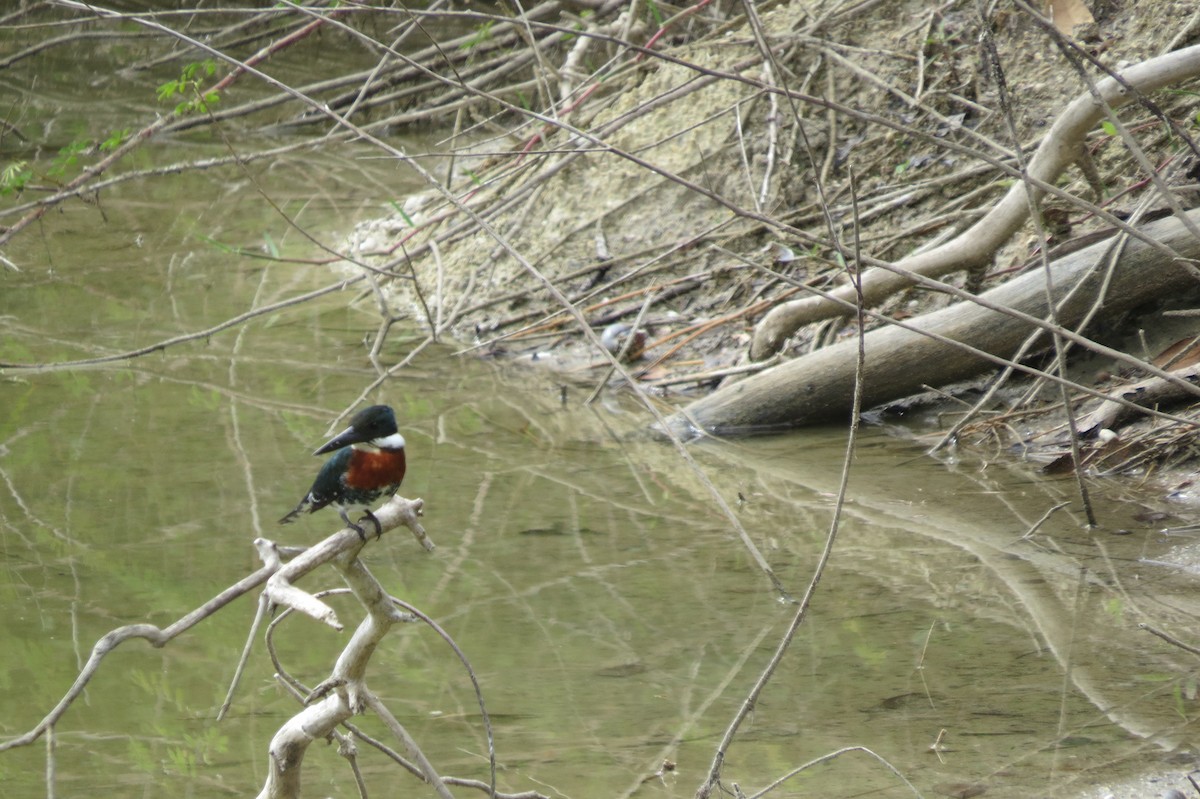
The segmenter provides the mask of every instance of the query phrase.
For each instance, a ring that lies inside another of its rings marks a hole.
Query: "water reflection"
[[[554,380],[434,353],[376,393],[403,417],[412,466],[405,490],[428,501],[427,525],[439,548],[429,556],[400,534],[371,549],[370,563],[392,589],[438,619],[473,659],[495,723],[504,787],[570,795],[691,794],[720,736],[792,616],[670,448],[636,434],[641,417],[629,402],[614,412],[561,404]],[[797,641],[728,755],[727,776],[748,789],[841,745],[864,745],[888,759],[925,792],[978,783],[994,795],[1026,795],[1046,783],[1067,792],[1105,763],[1139,760],[1191,743],[1185,660],[1133,626],[1142,619],[1179,633],[1194,615],[1186,578],[1143,559],[1161,559],[1167,543],[1120,506],[1101,510],[1129,535],[1084,531],[1070,512],[1054,515],[1031,540],[1021,538],[1046,509],[1070,498],[1069,487],[994,466],[985,472],[943,467],[881,431],[868,430],[855,464],[845,521],[831,567]],[[331,303],[307,321],[255,325],[186,352],[83,373],[10,376],[4,385],[4,594],[15,613],[6,618],[4,717],[10,734],[30,726],[66,688],[93,640],[115,625],[143,620],[166,624],[257,565],[248,542],[257,534],[313,542],[329,531],[329,519],[312,518],[283,531],[272,524],[312,474],[311,445],[372,375],[362,365],[307,363],[294,357],[295,325],[301,322],[324,352],[351,349],[349,326],[370,322]],[[59,782],[99,778],[109,792],[129,791],[127,769],[140,769],[145,785],[175,780],[251,787],[261,780],[266,740],[290,709],[259,650],[229,723],[212,723],[252,612],[245,602],[162,651],[122,650],[58,732]],[[785,584],[799,595],[825,539],[844,441],[840,430],[696,447],[698,458],[731,502]],[[398,632],[378,656],[373,682],[444,772],[483,777],[486,750],[468,682],[449,651],[428,632],[414,627]],[[906,791],[874,761],[852,757],[799,778],[803,790],[825,796]],[[343,638],[294,619],[278,635],[282,658],[310,685],[324,678]],[[1,761],[23,789],[37,791],[41,754],[23,750]],[[334,758],[321,753],[306,764],[319,784],[346,778]],[[679,765],[665,780],[651,777],[665,759]],[[368,759],[368,772],[383,780],[391,767]]]

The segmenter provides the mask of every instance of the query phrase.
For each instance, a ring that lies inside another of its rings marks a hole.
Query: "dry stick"
[[[381,118],[364,126],[370,129],[394,128],[409,124],[424,122],[464,110],[479,108],[482,100],[456,88],[443,94],[430,97],[423,106],[415,110],[401,112]],[[487,86],[512,73],[519,71],[535,59],[526,53],[515,56],[498,57],[492,70],[483,73],[478,67],[465,73],[464,85],[468,85],[465,78],[470,78],[469,85]],[[410,95],[430,90],[404,89],[398,91],[380,95],[362,104],[365,111],[380,105],[406,104]],[[537,81],[531,80],[502,86],[495,92],[514,95],[518,100],[524,91]],[[548,47],[550,43],[543,40],[543,44]]]
[[[360,105],[368,96],[368,90],[370,86],[384,70],[390,59],[389,55],[385,52],[376,65],[370,72],[359,88],[348,108],[343,115],[348,119],[354,116]],[[399,47],[412,33],[418,29],[416,25],[410,23],[393,39],[390,48],[394,49]],[[428,11],[436,11],[446,0],[436,0],[428,6]],[[338,129],[334,126],[327,135],[331,135]]]
[[[1042,517],[1032,524],[1029,528],[1018,540],[1024,541],[1032,537],[1050,518],[1054,513],[1064,507],[1068,506],[1070,502],[1060,502],[1048,509],[1042,516]]]
[[[310,83],[298,88],[306,95],[329,91],[343,87],[357,87],[352,90],[332,98],[327,102],[331,109],[353,101],[362,91],[364,79],[371,75],[374,70],[363,70],[332,79]],[[223,120],[255,113],[287,102],[292,97],[285,92],[263,99],[245,103],[215,112],[216,117]],[[510,18],[490,29],[494,36],[486,46],[498,48],[505,46],[516,38],[511,31],[505,32],[505,28],[512,26]],[[465,59],[471,54],[458,48],[469,43],[478,34],[471,32],[448,41],[445,45]],[[399,81],[409,77],[401,66],[389,68],[384,76],[386,80]],[[184,119],[173,123],[168,129],[174,131],[184,130],[202,123],[192,119]],[[431,59],[439,55],[434,47],[428,47],[410,56],[417,60]],[[292,126],[318,122],[325,118],[321,114],[289,121],[285,125]],[[546,3],[538,8],[546,12],[553,10],[557,3]],[[436,16],[453,16],[442,12],[430,11]],[[353,13],[356,9],[342,8],[345,13]],[[142,19],[151,15],[141,14]]]
[[[249,163],[266,158],[272,158],[298,150],[311,149],[328,143],[324,141],[306,140],[278,147],[230,156],[215,157],[185,162],[178,162],[159,167],[127,172],[90,184],[72,189],[60,189],[51,195],[0,210],[0,217],[21,213],[40,206],[50,206],[85,193],[96,193],[115,185],[134,180],[174,175],[184,171],[199,171],[224,166],[235,163]],[[348,134],[340,138],[349,138]]]
[[[95,39],[107,40],[118,39],[154,38],[156,34],[139,32],[117,33],[105,31],[82,31],[74,33],[66,34],[39,42],[0,60],[0,70],[7,69],[17,62],[36,55],[43,51],[63,45],[72,45],[80,41]]]
[[[494,732],[489,714],[485,705],[481,686],[477,674],[463,651],[444,628],[433,619],[416,607],[393,596],[389,598],[392,603],[408,612],[431,628],[449,645],[464,667],[472,684],[480,710],[490,756],[490,779],[489,792],[496,797],[496,765],[494,741]]]
[[[856,315],[858,346],[851,418],[837,497],[825,545],[808,586],[790,625],[778,645],[772,657],[747,696],[719,743],[706,780],[696,792],[697,799],[706,799],[719,784],[725,756],[742,722],[751,713],[806,617],[808,608],[832,554],[845,501],[851,466],[856,448],[862,392],[862,382],[865,365],[865,306],[860,292]],[[846,266],[853,285],[861,286],[861,264],[856,260]],[[859,228],[855,219],[854,232],[854,255],[856,259],[859,253]],[[854,174],[852,170],[850,176],[852,198],[856,196]]]
[[[779,150],[779,131],[780,125],[778,96],[774,94],[768,94],[768,102],[769,108],[767,118],[768,125],[767,148],[763,170],[763,176],[756,206],[756,210],[761,210],[766,204],[771,195],[770,188]]]
[[[284,21],[278,29],[268,28],[272,19],[281,15],[282,9],[275,8],[251,14],[240,21],[218,28],[205,36],[213,44],[231,49],[242,48],[257,40],[276,36],[283,31],[298,24]],[[161,55],[136,62],[121,69],[122,74],[149,70],[184,58],[187,50],[179,49]],[[210,11],[193,8],[189,10],[196,16],[204,13],[225,14],[230,12],[216,7]],[[139,15],[148,18],[161,18],[172,12],[144,12]],[[254,31],[239,38],[231,38],[236,34],[248,29]],[[195,35],[203,35],[198,30]]]
[[[253,643],[261,627],[263,620],[267,617],[269,604],[266,595],[261,594],[246,642],[238,661],[225,698],[216,716],[218,722],[222,721],[232,705],[234,695],[240,682],[250,655]]]
[[[948,128],[953,126],[953,122],[935,109],[882,80],[876,73],[866,69],[840,54],[834,49],[827,46],[822,48],[831,60],[837,62],[860,79],[870,83],[885,92],[892,95],[911,108],[922,112]],[[1000,144],[974,128],[965,128],[959,127],[963,130],[969,131],[969,135],[978,142],[984,145],[991,151],[998,153],[1003,157],[1009,157],[1013,154]]]
[[[980,0],[976,0],[976,7],[980,17],[984,53],[996,84],[1001,110],[1012,138],[1018,164],[1022,174],[1027,173],[1029,166],[1019,139],[1011,106],[1005,74],[992,35],[988,18]],[[1097,521],[1084,478],[1075,412],[1066,384],[1059,383],[1059,387],[1069,430],[1073,465],[1072,471],[1089,526],[1095,529]],[[1047,319],[1054,327],[1059,327],[1054,294],[1052,273],[1047,247],[1043,245],[1040,249],[1042,265],[1046,280]],[[1030,215],[1039,241],[1046,242],[1047,238],[1041,216],[1038,195],[1027,181],[1022,180]],[[1064,338],[1053,332],[1052,337],[1058,374],[1067,377],[1067,369]],[[1096,97],[1098,104],[1106,108],[1100,98]]]
[[[536,316],[537,320],[515,330],[499,334],[458,350],[453,354],[460,355],[480,349],[491,347],[502,341],[540,336],[553,335],[566,322],[560,317],[567,311],[539,309],[531,312],[508,317],[488,327],[489,332]],[[622,298],[631,298],[641,294],[651,293],[657,288],[659,293],[655,301],[661,301],[696,289],[702,284],[697,275],[688,275],[681,278],[673,278],[664,283],[627,292]],[[666,256],[664,254],[629,273],[621,276],[608,283],[598,286],[572,298],[572,302],[578,304],[640,274],[645,274],[645,267]],[[593,322],[599,325],[622,318],[627,315],[630,309],[604,314]],[[585,313],[605,307],[613,303],[615,299],[600,302],[583,309]],[[673,334],[649,344],[648,349],[658,346],[677,334]],[[517,295],[528,296],[530,290],[524,289]]]
[[[1068,37],[1059,32],[1054,23],[1028,4],[1025,0],[1014,0],[1017,6],[1027,12],[1034,23],[1043,28],[1088,84],[1095,86],[1082,68],[1082,61],[1086,61],[1123,86],[1125,90],[1137,98],[1138,103],[1147,109],[1177,136],[1186,143],[1195,155],[1200,156],[1200,146],[1189,134],[1187,130],[1149,98],[1134,84],[1126,80],[1124,76],[1102,62],[1087,50]],[[1174,47],[1166,47],[1162,54],[1173,51]]]
[[[53,709],[30,731],[16,738],[0,743],[0,752],[31,743],[56,724],[83,691],[96,673],[106,655],[128,640],[144,638],[157,648],[164,646],[176,637],[210,616],[222,607],[266,582],[273,572],[269,567],[264,567],[226,589],[201,606],[165,628],[161,628],[148,624],[137,624],[124,626],[111,631],[100,638],[94,646],[87,662],[72,686]]]
[[[651,306],[667,300],[698,289],[706,277],[706,273],[694,273],[629,291],[582,308],[582,313],[589,314],[623,301],[640,296],[649,296]],[[493,329],[507,326],[532,317],[538,317],[537,321],[515,330],[460,350],[458,354],[489,346],[503,340],[509,341],[550,334],[564,326],[569,320],[563,316],[566,312],[561,309],[549,312],[540,309],[524,314],[508,317],[495,323]],[[618,283],[632,278],[630,273],[569,299],[576,305],[614,288]],[[625,317],[632,311],[632,306],[607,313],[593,319],[592,326],[603,326]],[[650,347],[656,346],[679,334],[673,334],[653,343]],[[645,275],[645,270],[639,268],[636,272]],[[528,296],[528,290],[523,290],[520,295]]]
[[[350,262],[369,275],[373,273],[389,277],[399,277],[391,269],[397,262],[392,262],[381,268],[373,266],[352,255],[339,252],[326,244],[300,225],[276,203],[272,197],[261,185],[257,177],[248,169],[243,161],[237,158],[232,145],[224,134],[224,129],[218,126],[217,129],[224,144],[234,158],[235,163],[260,196],[290,228],[294,230],[316,248],[339,260]],[[385,307],[381,307],[381,315],[386,319],[388,315]],[[378,287],[373,279],[368,282],[378,293]],[[418,284],[416,290],[420,296],[420,289]]]
[[[945,293],[987,309],[1010,316],[1033,326],[1056,334],[1090,351],[1111,358],[1145,372],[1162,378],[1184,389],[1194,395],[1200,396],[1200,389],[1164,370],[1125,352],[1098,343],[1070,330],[1018,310],[997,304],[952,285],[891,264],[880,264],[881,268],[903,276],[914,284]],[[827,293],[818,292],[807,286],[803,287],[825,298],[838,297],[836,301],[848,308],[852,308],[851,302],[840,299],[841,292],[836,291]],[[988,356],[993,362],[1002,363],[1007,361]],[[1144,234],[1138,237],[1143,240],[1147,238]]]
[[[298,558],[285,565],[277,564],[267,565],[247,576],[165,628],[147,624],[126,625],[111,631],[100,638],[93,647],[91,655],[72,686],[54,708],[29,732],[0,744],[0,752],[31,743],[57,723],[90,682],[106,655],[128,640],[143,638],[156,648],[161,648],[187,630],[205,620],[234,600],[264,584],[274,575],[287,572],[292,580],[324,564],[329,559],[359,543],[357,533],[347,527],[307,551],[305,561]],[[376,512],[385,531],[409,522],[408,509],[419,509],[421,502],[396,498]],[[315,559],[311,553],[319,548],[326,560]]]
[[[1196,655],[1200,655],[1200,648],[1187,644],[1165,632],[1157,629],[1146,623],[1138,623],[1136,627],[1158,637],[1172,645]]]
[[[817,193],[818,202],[829,237],[829,242],[842,260],[843,264],[849,262],[849,255],[845,250],[830,210],[823,182],[818,177],[820,167],[806,131],[796,100],[789,91],[785,96],[798,133],[803,144],[814,178],[814,187]],[[761,55],[772,69],[766,71],[767,76],[774,72],[784,89],[787,89],[784,71],[779,68],[764,32],[754,4],[754,0],[742,0],[742,5]]]
[[[676,376],[643,381],[644,385],[654,388],[662,388],[687,383],[700,383],[718,380],[735,375],[752,374],[777,365],[783,357],[778,355],[769,360],[750,363]]]
[[[1120,255],[1129,239],[1122,233],[1117,233],[1116,240],[1103,257],[1096,260],[1098,265],[1102,262],[1107,264],[1103,281],[1096,293],[1095,302],[1077,326],[1075,332],[1080,335],[1103,306],[1112,273],[1116,269]],[[991,384],[981,397],[976,401],[969,412],[949,430],[928,451],[934,453],[953,442],[962,431],[971,424],[974,417],[986,406],[1005,384],[1014,370],[1006,367]],[[1010,358],[1015,362],[1020,362],[1036,344],[1045,331],[1039,328],[1030,333]],[[1076,292],[1084,290],[1085,281],[1080,279],[1054,308],[1062,308],[1075,297]],[[1130,222],[1136,224],[1141,218],[1148,205],[1143,204],[1130,217]],[[1027,399],[1032,398],[1043,382],[1038,377],[1026,394]],[[1068,349],[1073,342],[1068,342]]]
[[[453,799],[452,795],[435,768],[426,757],[416,742],[391,712],[387,705],[380,701],[374,693],[369,691],[365,693],[366,706],[374,711],[396,738],[399,739],[419,766],[422,774],[433,786],[438,795],[446,799]]]
[[[333,614],[313,614],[313,606],[325,604],[321,600],[297,589],[281,594],[279,580],[314,564],[330,563],[338,569],[357,600],[367,612],[337,659],[330,676],[304,698],[304,708],[280,727],[270,743],[267,776],[259,798],[299,797],[303,758],[312,743],[331,734],[346,720],[369,707],[378,707],[365,683],[365,676],[371,658],[379,644],[395,624],[407,621],[412,618],[398,612],[381,586],[358,557],[367,542],[351,529],[345,528],[317,546],[302,553],[268,580],[266,591],[273,601],[317,617]],[[424,543],[428,541],[419,522],[420,502],[393,499],[378,511],[381,523],[395,523],[401,516]],[[448,799],[449,795],[436,771],[402,730],[396,734],[417,759],[423,779],[436,787],[440,795]],[[274,545],[259,539],[255,544],[268,560],[272,560]]]
[[[1142,405],[1155,405],[1183,398],[1177,387],[1167,384],[1159,378],[1151,378],[1146,380],[1124,385],[1117,389],[1113,393]],[[1112,428],[1125,408],[1117,402],[1107,400],[1090,411],[1079,424],[1079,435],[1084,436],[1103,428]],[[1193,364],[1175,370],[1176,375],[1191,382],[1200,382],[1200,364]]]
[[[334,421],[334,425],[341,421],[355,407],[361,404],[371,392],[381,385],[390,377],[413,361],[419,353],[435,342],[432,335],[428,335],[401,360],[380,374],[363,389],[360,393]]]
[[[1150,162],[1143,149],[1110,107],[1104,104],[1099,90],[1084,68],[1081,57],[1086,58],[1094,65],[1105,71],[1109,76],[1137,95],[1140,103],[1165,124],[1167,128],[1187,144],[1195,156],[1200,157],[1200,147],[1179,124],[1148,98],[1141,94],[1114,72],[1070,41],[1047,20],[1021,0],[1017,1],[1018,6],[1026,10],[1047,33],[1063,55],[1076,70],[1097,104],[1103,109],[1109,122],[1114,126],[1120,138],[1139,166],[1154,185],[1175,216],[1194,235],[1200,238],[1200,228],[1190,218],[1177,197],[1157,170]]]

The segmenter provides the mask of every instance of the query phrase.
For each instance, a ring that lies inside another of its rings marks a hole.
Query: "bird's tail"
[[[295,520],[302,512],[304,508],[304,503],[302,503],[277,521],[280,524],[287,524]]]

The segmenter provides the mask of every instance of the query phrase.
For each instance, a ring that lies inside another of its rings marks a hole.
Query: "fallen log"
[[[991,360],[956,343],[1008,359],[1037,326],[1031,322],[969,301],[905,322],[909,329],[889,325],[866,334],[863,405],[864,409],[920,392],[924,386],[937,386],[976,376],[994,364]],[[858,347],[854,339],[801,357],[721,389],[692,403],[667,421],[682,436],[700,429],[718,435],[752,434],[815,423],[847,420],[850,411]],[[1174,216],[1144,226],[1145,233],[1176,251],[1176,260],[1140,241],[1129,240],[1112,272],[1103,301],[1104,313],[1110,317],[1150,301],[1200,289],[1196,271],[1182,259],[1200,258],[1200,242]],[[1104,283],[1104,260],[1113,243],[1110,238],[1051,263],[1054,300],[1057,306],[1076,284],[1083,283],[1059,309],[1058,322],[1067,329],[1078,323],[1096,301]],[[981,295],[979,301],[1041,319],[1047,318],[1047,279],[1043,269],[1038,269]],[[1200,209],[1189,213],[1189,218],[1200,221]]]

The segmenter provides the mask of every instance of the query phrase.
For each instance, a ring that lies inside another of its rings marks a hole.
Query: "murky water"
[[[409,442],[410,471],[402,493],[425,498],[433,554],[399,533],[367,548],[369,564],[387,587],[436,619],[456,640],[478,673],[495,730],[501,788],[557,796],[693,795],[724,731],[785,632],[796,608],[781,601],[704,489],[671,448],[642,435],[648,417],[626,396],[583,407],[586,389],[570,388],[564,405],[554,378],[452,356],[449,346],[431,349],[366,397],[395,406]],[[1022,467],[941,464],[880,429],[864,431],[835,552],[805,624],[725,757],[724,784],[752,793],[807,761],[843,747],[867,747],[927,795],[1068,796],[1142,767],[1186,772],[1196,741],[1193,660],[1135,625],[1144,623],[1190,641],[1197,612],[1187,539],[1166,539],[1134,500],[1101,505],[1104,530],[1087,532],[1071,505],[1026,539],[1022,537],[1052,506],[1075,499],[1068,483],[1038,479]],[[6,739],[32,727],[68,688],[97,638],[123,623],[168,624],[257,567],[254,537],[313,543],[338,526],[329,512],[284,529],[274,523],[305,491],[319,463],[308,454],[375,377],[362,342],[378,327],[371,304],[346,291],[258,318],[244,325],[121,364],[59,372],[5,371],[0,378],[0,730]],[[399,179],[381,166],[306,155],[237,173],[205,174],[106,192],[102,209],[76,202],[21,237],[7,254],[23,271],[0,271],[0,361],[38,362],[104,356],[192,332],[333,282],[323,264],[282,264],[236,256],[228,247],[252,247],[315,260],[324,256],[259,199],[260,188],[333,246],[355,218],[391,198],[357,191]],[[54,733],[53,778],[60,795],[201,796],[255,792],[264,779],[267,742],[296,707],[278,686],[260,639],[228,720],[214,721],[247,633],[254,602],[243,599],[159,651],[135,641],[115,652]],[[841,464],[844,430],[811,430],[774,438],[693,446],[694,454],[790,592],[801,595],[826,538]],[[370,681],[444,774],[486,779],[486,741],[469,680],[451,650],[427,628],[396,629],[376,655]],[[782,796],[914,795],[882,762],[860,751],[793,777]],[[288,619],[273,640],[290,673],[311,686],[325,677],[346,638],[303,619]],[[46,796],[47,749],[44,743],[0,754],[5,796]],[[350,795],[353,779],[332,748],[314,747],[304,766],[309,795]],[[364,744],[360,762],[374,790],[427,795]],[[420,339],[414,328],[394,333],[384,353],[394,363]],[[307,582],[312,589],[340,585],[333,571]],[[381,724],[364,717],[363,730],[388,741]],[[335,601],[339,615],[355,618],[353,604]]]

